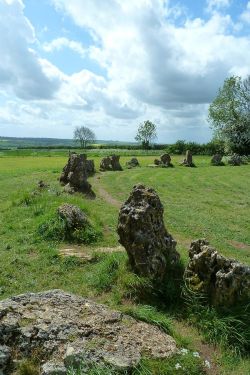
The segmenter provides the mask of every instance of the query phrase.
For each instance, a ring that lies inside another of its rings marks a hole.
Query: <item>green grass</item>
[[[98,248],[103,246],[114,247],[118,245],[116,230],[119,208],[105,200],[99,193],[101,187],[118,202],[125,202],[134,184],[143,183],[154,188],[159,195],[165,209],[164,218],[167,229],[178,242],[177,249],[180,253],[183,265],[188,261],[188,248],[192,239],[205,237],[224,255],[250,264],[250,202],[249,187],[250,165],[215,167],[210,165],[210,157],[202,156],[193,157],[197,168],[187,168],[179,166],[180,156],[173,157],[174,168],[168,169],[147,168],[152,163],[155,157],[142,152],[138,158],[142,167],[120,172],[107,172],[89,179],[97,196],[95,200],[88,200],[80,195],[67,195],[63,193],[58,181],[60,173],[67,160],[67,152],[64,150],[59,152],[39,153],[33,156],[10,156],[6,154],[0,157],[0,299],[25,292],[59,288],[107,303],[128,313],[137,318],[157,325],[174,335],[181,346],[186,339],[175,331],[173,321],[183,309],[182,305],[175,306],[176,295],[180,292],[178,274],[173,275],[163,287],[156,289],[149,280],[140,278],[128,269],[126,253],[116,252],[108,255],[98,253]],[[90,247],[96,254],[92,263],[88,263],[73,257],[62,259],[58,254],[58,249],[64,244],[57,240],[49,241],[41,237],[38,232],[39,227],[53,217],[59,205],[65,202],[78,205],[87,215],[92,226],[102,233]],[[198,326],[207,323],[209,327],[202,332],[208,341],[217,343],[226,331],[225,327],[235,327],[236,322],[229,317],[214,315],[214,311],[206,310],[205,319],[199,321],[192,318],[192,313],[187,319]],[[219,360],[222,374],[245,374],[250,363],[249,359],[236,356],[228,356],[223,348],[223,355]],[[142,362],[140,371],[134,374],[158,374],[158,368],[161,374],[175,374],[174,359],[171,365],[164,362],[153,363],[146,359]],[[201,374],[198,362],[193,369],[191,361],[185,365],[190,374]],[[90,154],[98,168],[101,157],[105,154],[111,154],[108,149],[99,154]],[[50,184],[49,189],[40,191],[36,188],[37,182],[41,179]],[[126,161],[137,154],[131,151],[130,155],[121,157],[121,164],[125,166]],[[224,336],[224,343],[229,339]],[[216,324],[209,326],[214,320]]]

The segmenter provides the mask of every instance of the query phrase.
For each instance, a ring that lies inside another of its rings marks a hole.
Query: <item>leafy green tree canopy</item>
[[[146,121],[144,121],[144,123],[139,125],[139,126],[135,140],[142,143],[142,147],[146,149],[149,148],[150,143],[155,139],[157,138],[156,127],[156,125],[150,121],[148,120]]]
[[[90,143],[94,143],[92,142],[96,139],[95,134],[92,130],[86,127],[82,126],[80,127],[76,127],[74,131],[74,139],[78,142],[80,143],[80,147],[82,148],[86,148],[87,144]]]
[[[208,120],[214,130],[216,138],[224,140],[229,150],[243,154],[250,154],[250,76],[244,79],[237,76],[232,76],[224,81],[223,87],[219,89],[218,95],[210,105],[209,110]]]

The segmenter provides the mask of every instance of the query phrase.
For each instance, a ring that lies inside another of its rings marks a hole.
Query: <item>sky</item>
[[[179,139],[190,141],[207,142],[212,138],[212,132],[207,121],[208,107],[226,78],[233,75],[245,77],[250,74],[250,1],[246,0],[51,0],[0,0],[0,136],[72,138],[75,126],[87,126],[95,132],[97,139],[128,141],[133,141],[139,125],[148,119],[157,125],[158,143],[172,143]]]

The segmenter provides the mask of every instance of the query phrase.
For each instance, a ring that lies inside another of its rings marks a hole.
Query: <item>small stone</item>
[[[84,212],[78,207],[77,206],[66,203],[59,206],[58,210],[58,214],[60,218],[64,220],[68,229],[72,230],[76,229],[80,229],[88,225],[88,219]]]
[[[41,179],[38,183],[38,188],[40,189],[44,189],[49,187],[49,185],[42,180]]]
[[[53,361],[49,361],[42,365],[41,370],[41,375],[65,375],[67,374],[67,370],[63,363]]]

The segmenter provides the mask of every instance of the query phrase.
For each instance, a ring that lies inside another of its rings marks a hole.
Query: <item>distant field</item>
[[[0,149],[24,147],[26,148],[28,147],[32,148],[33,147],[57,147],[61,146],[68,147],[74,147],[76,146],[76,142],[72,139],[68,139],[46,138],[32,138],[4,137],[0,137]],[[97,145],[102,144],[106,144],[110,145],[115,144],[117,145],[122,144],[131,144],[131,142],[127,142],[96,140],[95,142]]]

